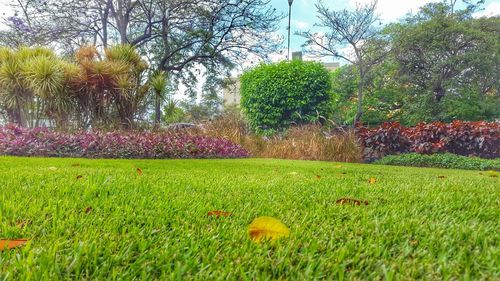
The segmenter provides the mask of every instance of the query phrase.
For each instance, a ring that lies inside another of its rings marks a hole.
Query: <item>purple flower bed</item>
[[[0,155],[25,156],[54,157],[114,158],[142,158],[146,159],[177,158],[237,158],[248,157],[249,153],[242,147],[225,139],[202,136],[196,136],[185,134],[140,132],[115,132],[107,133],[95,131],[91,132],[66,133],[54,132],[43,128],[27,129],[12,125],[0,126]]]

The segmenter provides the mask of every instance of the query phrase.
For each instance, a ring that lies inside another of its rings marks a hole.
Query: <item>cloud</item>
[[[292,21],[294,25],[297,29],[302,29],[300,30],[306,29],[310,27],[310,24],[307,22],[298,20],[294,20]]]
[[[480,11],[474,14],[474,17],[489,17],[496,16],[500,15],[500,2],[492,2],[494,3],[490,3],[483,11]]]
[[[430,2],[436,2],[436,0],[417,0],[419,1],[411,0],[404,1],[400,0],[379,0],[377,7],[377,12],[380,16],[381,20],[385,22],[390,22],[395,21],[403,17],[408,13],[412,12],[413,13],[417,12],[419,8]],[[372,2],[372,0],[349,0],[349,6],[354,9],[358,5],[364,5],[368,4]]]

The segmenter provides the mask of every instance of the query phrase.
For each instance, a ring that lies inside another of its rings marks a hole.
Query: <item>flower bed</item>
[[[387,155],[413,152],[423,154],[442,153],[446,152],[466,156],[475,156],[483,158],[500,158],[500,123],[494,122],[473,122],[455,121],[448,124],[440,122],[435,122],[427,124],[422,123],[414,127],[407,128],[396,122],[389,123],[385,123],[379,127],[370,129],[365,127],[357,127],[359,141],[363,147],[364,159],[369,162]]]
[[[43,128],[29,129],[9,125],[0,127],[0,155],[25,156],[58,157],[110,158],[142,158],[146,159],[175,158],[237,158],[248,157],[249,153],[242,147],[225,139],[177,133],[126,132],[110,132],[106,133],[97,131],[70,133],[53,132]]]

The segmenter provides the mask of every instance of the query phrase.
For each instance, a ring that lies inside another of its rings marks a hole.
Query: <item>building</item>
[[[224,105],[239,105],[240,103],[241,97],[239,89],[240,89],[240,82],[239,77],[232,77],[234,78],[229,78],[227,79],[227,83],[223,89],[223,99]]]

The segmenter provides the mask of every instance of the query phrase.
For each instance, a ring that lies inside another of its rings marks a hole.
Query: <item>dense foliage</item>
[[[381,61],[373,65],[371,70],[363,80],[364,85],[363,112],[361,122],[372,125],[379,125],[386,121],[397,121],[407,126],[413,126],[421,122],[464,120],[471,121],[493,121],[500,118],[500,59],[500,17],[478,18],[472,16],[478,7],[471,6],[463,10],[454,9],[451,4],[443,2],[427,4],[418,13],[408,16],[399,23],[388,25],[382,32],[386,44],[387,54]],[[333,75],[333,91],[334,95],[331,116],[336,122],[351,125],[356,115],[358,85],[361,78],[355,65],[346,65],[337,70]],[[371,56],[378,57],[379,50],[375,48],[369,49],[370,45],[378,46],[379,42],[365,41],[367,50],[373,50]]]
[[[197,82],[206,80],[205,86],[212,86],[221,82],[227,72],[242,64],[258,57],[262,58],[281,48],[282,37],[276,35],[282,15],[270,5],[270,0],[201,0],[197,1],[187,0],[87,0],[83,1],[65,0],[20,0],[2,2],[2,10],[11,11],[1,14],[0,46],[49,46],[65,54],[71,54],[83,45],[92,44],[105,48],[118,44],[129,44],[135,47],[152,67],[154,71],[163,71],[168,75],[169,83],[177,85],[181,83],[187,87],[186,92],[196,97]],[[200,70],[207,75],[207,79],[200,79]],[[156,106],[156,111],[160,111],[161,107]],[[161,120],[156,116],[156,123]]]
[[[423,154],[442,153],[447,152],[460,155],[469,156],[476,156],[484,158],[496,158],[500,157],[500,123],[494,122],[471,122],[455,121],[451,123],[434,122],[429,124],[422,123],[417,126],[407,128],[396,122],[387,122],[376,128],[358,127],[358,134],[360,142],[363,147],[365,160],[370,161],[374,160],[386,155],[413,152]]]
[[[222,138],[218,138],[177,133],[150,133],[144,132],[140,133],[126,132],[92,132],[66,133],[54,132],[41,128],[28,129],[10,125],[0,127],[0,155],[29,156],[58,157],[112,158],[229,158],[248,157],[248,152],[240,146]]]
[[[0,48],[0,112],[9,123],[14,123],[20,126],[27,127],[48,126],[62,128],[74,128],[83,129],[100,127],[123,128],[128,129],[134,127],[135,122],[141,119],[141,114],[144,114],[149,91],[149,85],[145,79],[148,66],[135,49],[129,45],[117,45],[105,49],[102,54],[93,46],[87,46],[80,48],[72,59],[67,59],[57,55],[53,51],[46,48],[31,48],[23,47],[18,49]]]
[[[288,62],[284,61],[276,64],[264,64],[244,73],[241,78],[241,92],[242,98],[241,105],[247,115],[251,128],[258,132],[273,132],[281,130],[291,125],[319,121],[321,116],[325,116],[330,95],[331,83],[328,72],[320,63],[297,61]]]
[[[402,166],[425,167],[459,169],[476,170],[493,170],[500,171],[500,158],[494,159],[484,159],[476,157],[469,157],[457,155],[449,153],[439,153],[430,155],[426,155],[414,153],[407,153],[403,154],[386,156],[374,162],[375,164],[392,165]]]

